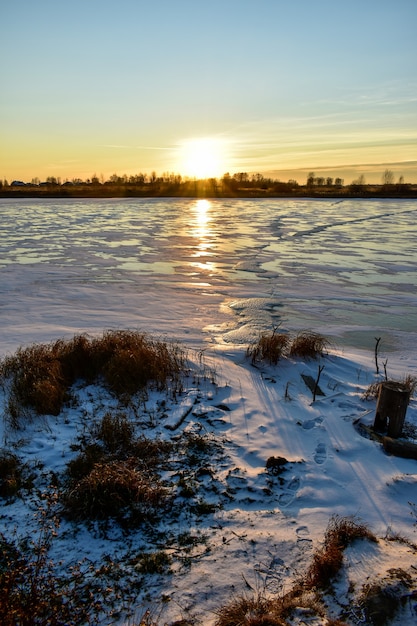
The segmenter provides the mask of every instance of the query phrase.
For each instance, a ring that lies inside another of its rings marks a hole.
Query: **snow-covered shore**
[[[344,221],[326,202],[319,222],[302,207],[297,215],[288,207],[250,204],[250,215],[238,226],[223,216],[228,209],[234,216],[246,206],[242,201],[201,204],[189,202],[178,216],[178,201],[168,203],[160,214],[149,202],[121,219],[116,201],[91,202],[85,208],[69,201],[48,206],[48,221],[38,204],[19,208],[0,202],[9,230],[2,269],[1,356],[13,353],[18,347],[86,332],[95,335],[108,328],[132,328],[181,341],[193,362],[215,373],[215,383],[203,379],[185,384],[183,395],[166,407],[164,420],[146,425],[158,401],[151,393],[137,422],[138,433],[170,439],[173,435],[167,424],[186,414],[177,432],[202,432],[222,443],[225,456],[212,466],[212,480],[202,479],[199,484],[204,499],[216,505],[216,510],[205,516],[182,516],[159,521],[158,539],[186,533],[199,538],[187,561],[174,559],[170,574],[145,579],[135,601],[167,622],[189,614],[206,626],[215,622],[214,611],[232,597],[247,592],[281,593],[307,566],[332,516],[356,516],[380,538],[378,545],[353,547],[346,553],[343,577],[332,599],[336,616],[339,605],[354,604],[363,582],[383,578],[389,570],[401,568],[413,574],[416,555],[409,545],[386,540],[392,533],[416,544],[417,461],[387,455],[380,444],[358,432],[357,423],[372,425],[376,401],[362,399],[368,386],[383,377],[375,372],[375,336],[381,337],[380,363],[385,362],[390,379],[417,375],[415,275],[415,232],[404,233],[417,212],[417,202],[376,204],[371,211],[373,223],[387,222],[373,238],[371,221],[358,222],[364,208],[353,203]],[[118,404],[97,385],[77,390],[77,400],[57,417],[49,416],[26,424],[24,430],[15,432],[2,422],[2,447],[15,450],[23,462],[39,468],[35,483],[40,490],[47,486],[48,476],[60,474],[74,454],[72,445],[87,427]],[[115,525],[104,537],[96,525],[74,525],[63,521],[51,555],[66,567],[83,557],[96,564],[106,558],[125,563],[126,585],[137,573],[127,566],[127,555],[157,548],[138,529],[126,536]],[[318,359],[283,358],[275,367],[265,363],[251,364],[245,348],[262,333],[277,327],[293,335],[300,328],[312,328],[332,339],[332,348]],[[34,531],[35,496],[26,494],[1,505],[0,532],[31,535]],[[286,471],[277,478],[266,471],[266,460],[275,455],[288,460]],[[324,366],[319,383],[324,395],[313,399],[304,377],[316,378],[319,365]],[[413,397],[406,413],[410,436],[417,432],[417,401]],[[412,623],[414,606],[410,603],[398,624]],[[0,398],[4,409],[7,390]],[[365,228],[352,232],[360,224]]]

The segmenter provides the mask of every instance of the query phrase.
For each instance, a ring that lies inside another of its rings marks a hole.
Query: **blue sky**
[[[303,181],[307,170],[346,177],[364,174],[368,182],[380,182],[382,169],[389,167],[410,182],[417,182],[417,2],[413,0],[310,1],[302,0],[152,0],[71,0],[4,0],[2,4],[2,35],[0,43],[0,141],[0,179],[64,178],[157,171],[178,171],[184,166],[183,145],[187,140],[204,137],[220,143],[223,170],[271,173],[284,180],[297,177]]]

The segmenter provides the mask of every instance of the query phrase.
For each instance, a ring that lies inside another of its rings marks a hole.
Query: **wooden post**
[[[392,438],[397,438],[401,436],[403,425],[405,420],[406,412],[410,396],[410,391],[406,389],[401,383],[391,381],[381,382],[380,386],[374,423],[374,429],[378,432],[387,432],[388,436]]]

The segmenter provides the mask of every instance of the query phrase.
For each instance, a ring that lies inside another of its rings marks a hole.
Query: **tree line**
[[[393,170],[386,169],[381,176],[381,185],[368,185],[363,174],[346,186],[342,178],[316,176],[314,172],[309,172],[304,186],[293,179],[284,182],[258,173],[250,174],[246,172],[226,173],[220,178],[195,179],[168,172],[159,175],[155,172],[121,176],[115,173],[107,179],[95,174],[84,180],[80,178],[67,179],[63,181],[58,177],[50,176],[44,182],[35,177],[28,183],[16,180],[9,184],[6,180],[0,181],[0,196],[6,197],[15,196],[87,197],[134,196],[142,197],[151,196],[181,196],[190,197],[204,195],[214,197],[247,197],[302,196],[326,197],[351,196],[395,196],[416,197],[417,185],[405,184],[402,175],[396,182]]]

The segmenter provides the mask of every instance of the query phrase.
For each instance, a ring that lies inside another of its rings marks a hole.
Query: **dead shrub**
[[[343,563],[343,551],[338,545],[329,545],[314,554],[312,563],[309,568],[306,577],[307,588],[312,588],[314,587],[323,589],[327,587],[332,579],[337,575]]]
[[[41,344],[18,349],[15,355],[4,359],[1,365],[0,370],[2,377],[11,379],[11,383],[9,395],[16,407],[31,407],[39,414],[47,414],[58,415],[65,396],[66,387],[62,369],[53,345],[45,345]]]
[[[19,417],[22,408],[27,407],[31,408],[39,415],[51,414],[58,415],[68,395],[69,388],[79,379],[93,382],[102,377],[111,391],[120,396],[131,396],[152,382],[159,390],[172,389],[174,394],[181,390],[181,376],[186,373],[186,354],[175,344],[153,340],[146,335],[135,331],[106,331],[101,338],[90,339],[85,335],[77,335],[68,342],[62,339],[50,344],[41,344],[18,349],[15,354],[0,361],[0,377],[5,380],[9,379],[8,394],[8,412],[13,426],[18,427]]]
[[[337,516],[331,518],[326,530],[323,547],[314,554],[312,563],[307,572],[305,578],[305,582],[308,588],[326,588],[339,571],[343,563],[343,552],[351,543],[357,539],[366,539],[376,543],[377,540],[374,534],[364,525],[360,523],[353,518],[344,518]]]
[[[93,590],[80,563],[73,567],[65,574],[57,574],[57,569],[49,554],[53,535],[57,528],[57,523],[50,520],[48,515],[40,515],[42,521],[37,541],[29,537],[11,540],[0,532],[0,623],[4,626],[27,626],[31,625],[72,626],[95,623],[102,609],[102,600],[105,596],[104,589],[100,589],[100,582],[95,581]]]
[[[68,462],[66,469],[67,476],[69,477],[70,481],[74,482],[78,481],[87,476],[93,469],[96,464],[104,463],[107,460],[108,456],[102,446],[96,443],[92,443],[85,446],[78,456]]]
[[[134,459],[128,459],[124,461],[115,461],[103,463],[96,463],[88,474],[75,484],[73,488],[68,490],[64,498],[64,504],[69,516],[78,519],[103,519],[112,517],[119,518],[127,514],[133,514],[142,516],[166,504],[167,491],[155,477],[150,477],[136,468]]]
[[[417,378],[410,375],[406,375],[402,380],[395,380],[391,379],[375,381],[369,385],[362,395],[362,400],[377,400],[380,390],[382,384],[391,383],[395,385],[398,390],[408,392],[411,396],[415,393],[417,386]]]
[[[22,485],[22,465],[18,458],[13,453],[5,451],[0,451],[0,497],[5,498],[10,497],[16,494]]]
[[[252,364],[254,364],[259,361],[266,361],[272,365],[276,365],[280,359],[286,354],[290,339],[288,335],[283,333],[276,333],[275,330],[271,333],[261,335],[257,343],[247,348],[247,356],[251,358]]]
[[[134,457],[138,465],[148,470],[154,470],[162,465],[166,464],[173,449],[174,449],[174,445],[172,442],[155,439],[151,439],[141,436],[131,444],[131,453]]]
[[[153,340],[145,334],[133,331],[126,330],[122,331],[107,331],[102,338],[94,340],[92,347],[92,357],[97,371],[103,374],[107,386],[118,395],[132,395],[152,381],[159,390],[167,389],[170,384],[175,388],[186,368],[185,353],[175,344]]]
[[[133,444],[133,439],[134,429],[133,425],[124,414],[120,413],[114,414],[106,413],[102,419],[97,429],[97,436],[103,443],[107,451],[112,453],[125,451],[126,452],[130,451]]]
[[[320,356],[330,347],[331,343],[328,339],[321,334],[310,331],[300,331],[292,341],[289,351],[289,356],[296,356],[306,358],[317,358]]]
[[[337,545],[344,549],[350,545],[354,541],[358,539],[366,539],[372,542],[377,542],[377,539],[373,533],[363,524],[352,517],[347,517],[333,516],[330,521],[326,530],[324,546]]]
[[[287,626],[286,621],[274,614],[274,610],[273,601],[259,594],[259,595],[252,597],[245,595],[236,598],[216,612],[217,616],[215,626]]]

